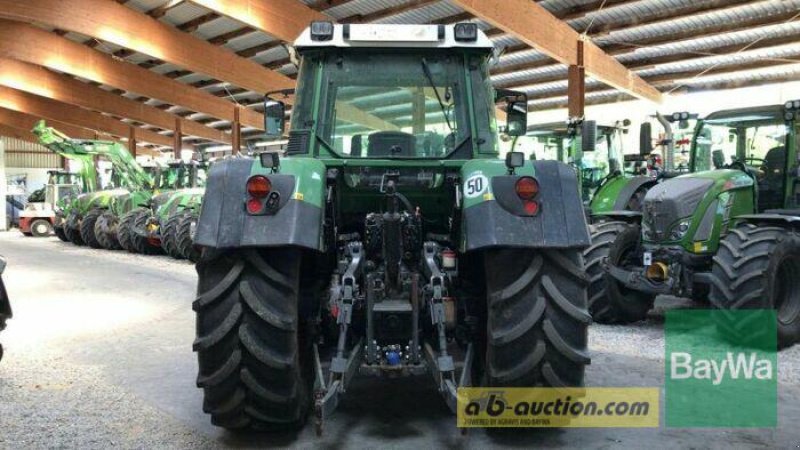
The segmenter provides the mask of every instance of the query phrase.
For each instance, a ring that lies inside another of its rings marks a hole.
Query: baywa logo
[[[672,427],[775,427],[777,423],[777,385],[776,318],[773,310],[751,310],[729,311],[707,310],[677,310],[666,312],[665,335],[665,375],[666,425]]]
[[[772,361],[766,358],[760,358],[756,352],[746,353],[738,353],[728,352],[723,360],[705,359],[693,359],[691,353],[681,352],[671,353],[670,362],[670,378],[674,380],[680,380],[693,378],[699,380],[708,380],[715,386],[720,385],[725,378],[733,380],[741,379],[750,380],[754,379],[768,381],[773,381],[773,368]]]

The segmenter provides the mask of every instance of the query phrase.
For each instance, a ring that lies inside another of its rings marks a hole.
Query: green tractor
[[[195,161],[188,163],[179,162],[170,165],[170,169],[174,169],[174,176],[169,186],[153,197],[148,208],[137,212],[133,219],[133,223],[138,223],[142,225],[135,229],[134,246],[141,248],[146,246],[154,252],[160,247],[165,253],[177,259],[185,259],[195,260],[200,256],[192,241],[204,192],[205,176],[207,164]]]
[[[641,225],[617,224],[614,241],[605,254],[595,256],[605,260],[606,275],[597,289],[603,293],[590,308],[596,320],[603,322],[631,322],[644,318],[658,294],[677,295],[710,302],[719,309],[774,309],[777,315],[778,343],[782,348],[800,340],[800,239],[797,225],[800,221],[800,176],[798,172],[798,141],[800,100],[788,104],[715,112],[697,123],[690,151],[690,173],[664,181],[646,194]]]
[[[65,238],[76,245],[88,245],[94,248],[116,248],[113,238],[108,232],[108,226],[101,226],[97,233],[97,222],[109,210],[116,199],[129,195],[129,189],[138,190],[152,189],[153,179],[135,160],[124,146],[116,142],[97,140],[80,140],[72,139],[57,130],[46,126],[45,121],[39,121],[32,131],[39,137],[41,145],[66,158],[81,161],[83,169],[89,172],[84,178],[94,183],[82,194],[69,198],[57,212],[55,230],[61,229]],[[96,190],[97,182],[97,174],[95,164],[95,157],[102,157],[112,163],[112,174],[109,186],[119,186],[111,189]]]
[[[572,165],[580,172],[582,197],[585,204],[590,206],[597,191],[608,178],[618,173],[624,158],[623,154],[622,135],[626,133],[631,122],[627,120],[618,122],[613,125],[598,125],[593,121],[584,120],[561,123],[542,124],[529,127],[527,137],[534,139],[534,151],[530,158],[537,159],[554,159]],[[589,140],[583,137],[589,135]]]
[[[590,243],[576,171],[559,161],[527,161],[522,153],[512,152],[500,160],[495,106],[505,104],[508,117],[507,133],[512,137],[526,133],[527,95],[492,88],[488,70],[494,44],[472,23],[446,25],[338,25],[316,21],[298,37],[299,72],[286,156],[266,152],[257,159],[241,158],[217,161],[210,171],[195,240],[204,249],[197,265],[196,336],[193,346],[199,361],[197,384],[204,391],[204,410],[216,425],[231,429],[252,429],[301,426],[313,411],[318,432],[350,390],[355,373],[383,378],[387,385],[404,376],[431,376],[448,406],[455,411],[459,386],[583,386],[587,351],[588,314],[582,251]],[[267,133],[282,135],[285,106],[280,102],[265,102]]]
[[[6,327],[6,321],[12,318],[13,316],[9,298],[4,284],[2,278],[2,274],[5,270],[7,264],[5,259],[0,255],[0,331],[3,331]],[[0,361],[3,357],[3,347],[0,343]]]

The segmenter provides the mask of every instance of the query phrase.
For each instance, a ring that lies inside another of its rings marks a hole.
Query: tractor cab
[[[691,166],[692,171],[720,170],[725,168],[742,170],[753,179],[754,212],[797,206],[794,196],[796,182],[795,177],[788,176],[790,167],[796,167],[796,147],[793,137],[796,133],[795,114],[794,110],[779,106],[716,112],[699,122],[693,141]]]
[[[627,133],[628,119],[609,125],[598,125],[591,121],[544,124],[529,127],[526,137],[531,143],[530,159],[552,159],[572,165],[580,174],[583,201],[588,204],[599,186],[610,176],[619,173],[624,156],[622,134]],[[584,142],[588,134],[594,136],[593,142]]]

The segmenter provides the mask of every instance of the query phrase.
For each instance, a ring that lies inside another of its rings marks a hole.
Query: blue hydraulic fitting
[[[394,366],[400,364],[400,355],[398,352],[394,351],[388,351],[386,355],[387,361],[389,365]]]

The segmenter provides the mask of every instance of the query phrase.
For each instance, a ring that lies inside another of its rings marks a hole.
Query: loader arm
[[[80,140],[72,139],[63,133],[46,125],[45,121],[41,119],[31,131],[39,137],[40,143],[55,153],[67,158],[84,162],[82,170],[87,171],[85,179],[89,179],[93,185],[86,191],[94,191],[96,187],[97,174],[92,160],[94,156],[101,155],[107,158],[117,170],[124,184],[132,190],[150,190],[153,186],[153,180],[136,161],[124,146],[116,142],[99,140]]]

